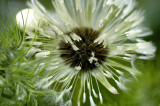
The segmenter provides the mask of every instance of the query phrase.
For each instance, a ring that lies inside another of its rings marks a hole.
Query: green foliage
[[[33,69],[32,70],[29,68],[34,66],[30,64],[32,63],[27,62],[25,56],[26,51],[23,46],[23,42],[24,34],[23,34],[18,30],[17,26],[12,24],[9,26],[3,26],[3,24],[0,24],[4,27],[2,27],[2,31],[0,33],[0,55],[1,53],[0,60],[0,101],[4,101],[0,103],[0,105],[19,105],[30,104],[34,105],[37,103],[36,96],[34,93],[35,89],[33,86],[34,82]]]
[[[51,105],[51,106],[55,105],[55,102],[53,98],[55,98],[56,93],[55,92],[50,90],[46,91],[35,87],[37,80],[39,80],[39,76],[44,69],[43,68],[39,71],[37,71],[41,60],[34,60],[30,58],[26,58],[26,55],[32,46],[32,41],[30,45],[26,44],[25,43],[24,36],[25,38],[25,33],[21,32],[17,27],[17,26],[14,21],[9,25],[7,25],[1,24],[2,28],[0,32],[0,83],[0,106],[43,106],[45,102],[46,103]],[[34,43],[34,38],[33,41]]]

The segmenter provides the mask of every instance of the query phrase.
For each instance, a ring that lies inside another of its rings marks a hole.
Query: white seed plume
[[[42,73],[44,73],[43,76],[39,74],[40,79],[35,86],[39,88],[49,89],[52,84],[52,89],[56,91],[58,87],[61,92],[56,98],[56,102],[61,101],[65,94],[69,92],[71,96],[69,100],[63,104],[70,105],[73,98],[77,83],[80,82],[80,86],[79,90],[82,94],[82,102],[85,103],[88,99],[91,105],[94,106],[97,104],[94,100],[95,98],[99,98],[100,103],[103,103],[103,95],[99,87],[99,82],[109,91],[114,94],[118,94],[118,89],[111,84],[108,80],[109,79],[114,81],[120,89],[126,91],[125,81],[129,81],[124,77],[126,72],[131,74],[134,78],[141,73],[134,67],[133,61],[137,58],[142,59],[148,59],[153,58],[155,53],[156,49],[152,43],[142,40],[142,37],[147,36],[152,34],[152,32],[148,27],[143,25],[144,20],[143,11],[135,10],[136,4],[135,0],[65,0],[51,0],[55,10],[54,12],[48,10],[37,0],[32,0],[29,4],[30,8],[22,10],[17,14],[16,18],[18,27],[23,31],[27,32],[26,40],[25,44],[30,44],[33,39],[37,41],[33,43],[33,47],[27,53],[26,57],[31,57],[35,56],[37,59],[50,57],[50,60],[45,59],[39,69],[43,69]],[[93,69],[84,70],[84,66],[86,68],[88,64],[94,67]],[[78,95],[77,105],[81,105],[80,98]],[[34,73],[40,74],[41,70],[39,70]],[[104,49],[108,53],[101,53]],[[94,39],[93,39],[96,35],[98,32],[98,36]],[[60,47],[61,42],[65,43]],[[103,59],[99,58],[104,55]],[[39,36],[34,36],[38,33]],[[67,57],[65,58],[62,57],[67,55]],[[130,64],[130,66],[125,64],[124,63]],[[99,50],[95,49],[99,47]],[[87,64],[83,63],[85,61]],[[86,90],[88,90],[88,95]]]

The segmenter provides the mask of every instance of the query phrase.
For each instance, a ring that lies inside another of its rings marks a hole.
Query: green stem
[[[80,103],[80,100],[83,89],[84,84],[82,83],[83,81],[78,77],[77,76],[77,81],[75,87],[72,99],[72,105],[74,106],[78,106],[78,103]]]

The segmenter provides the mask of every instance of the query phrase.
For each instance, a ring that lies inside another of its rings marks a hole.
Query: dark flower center
[[[66,64],[68,64],[72,67],[76,69],[82,70],[85,71],[93,70],[94,69],[104,62],[107,55],[108,51],[107,47],[104,47],[103,42],[100,44],[94,42],[98,37],[100,33],[99,31],[96,31],[90,28],[76,28],[69,32],[65,34],[71,39],[70,42],[61,41],[59,44],[60,56],[64,59]]]

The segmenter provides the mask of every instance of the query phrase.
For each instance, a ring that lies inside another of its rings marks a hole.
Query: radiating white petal
[[[104,85],[108,90],[114,94],[118,94],[117,90],[109,83],[103,74],[102,70],[95,70],[97,71],[93,71],[92,74],[97,80],[98,78],[98,81]]]
[[[156,50],[156,49],[151,42],[146,42],[144,43],[138,43],[136,44],[137,48],[136,50],[138,53],[147,54],[154,54]]]
[[[96,105],[93,100],[92,96],[90,96],[90,102],[91,106],[96,106]]]

